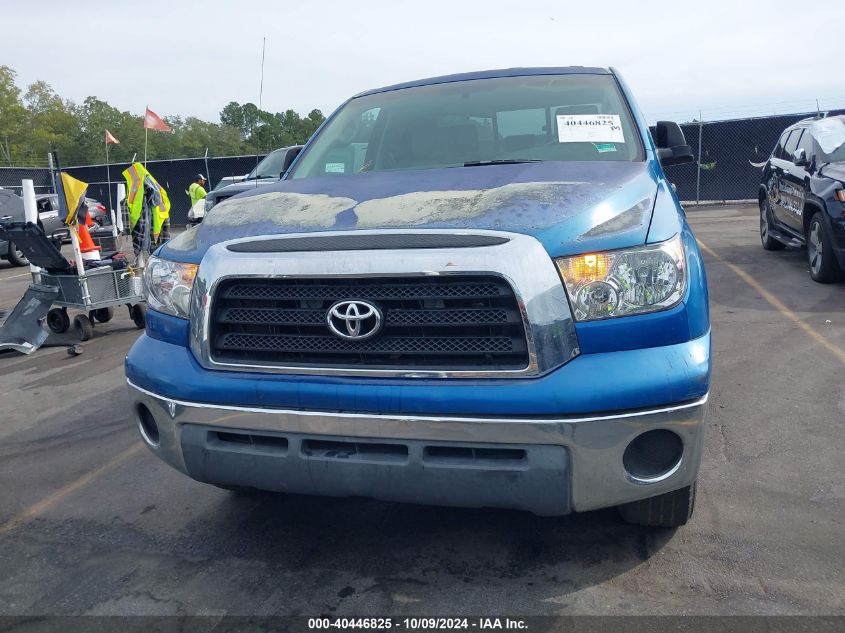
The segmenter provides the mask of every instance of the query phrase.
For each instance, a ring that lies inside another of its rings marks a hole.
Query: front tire
[[[760,235],[763,248],[770,251],[778,251],[785,249],[785,244],[775,239],[771,235],[771,217],[768,199],[764,198],[760,204]]]
[[[620,506],[619,511],[624,521],[632,524],[653,527],[673,528],[685,525],[691,517],[694,511],[696,492],[696,482],[690,486],[674,491]]]
[[[832,242],[827,225],[820,210],[812,216],[806,236],[807,252],[811,278],[815,281],[821,283],[831,283],[841,278],[842,272],[836,259]]]

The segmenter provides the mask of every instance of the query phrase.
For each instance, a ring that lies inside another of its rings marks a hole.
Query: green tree
[[[27,113],[21,100],[20,89],[15,85],[16,72],[7,66],[0,66],[0,156],[4,162],[13,165],[21,142]]]
[[[242,107],[239,103],[232,101],[224,107],[220,114],[220,119],[222,124],[238,130],[241,135],[242,140],[246,140],[246,130],[244,122],[244,117]]]
[[[133,115],[126,111],[121,111],[95,96],[89,96],[74,110],[80,126],[77,142],[81,154],[88,157],[88,162],[101,163],[105,161],[105,130],[108,130],[121,142],[117,145],[111,145],[109,149],[109,160],[116,162],[125,162],[130,160],[134,154],[142,155],[144,135],[142,124],[142,117]]]
[[[291,109],[273,114],[259,109],[252,103],[241,104],[231,101],[220,113],[221,124],[235,128],[243,142],[243,147],[251,152],[264,153],[281,146],[304,143],[322,123],[325,119],[320,110],[314,109],[304,118]]]
[[[42,81],[37,81],[29,86],[24,98],[27,112],[27,125],[28,129],[27,140],[28,149],[36,160],[45,158],[49,152],[54,150],[72,159],[85,158],[80,154],[76,141],[78,135],[79,123],[73,112],[74,106],[71,102],[62,100],[48,84]]]
[[[80,105],[64,99],[45,81],[37,81],[29,85],[24,95],[16,82],[16,72],[7,66],[0,66],[0,160],[3,164],[45,166],[48,151],[58,151],[62,165],[67,166],[103,163],[105,159],[105,131],[109,130],[121,143],[109,146],[109,157],[112,162],[127,162],[136,154],[140,160],[143,155],[145,136],[141,116],[119,110],[97,96],[88,96]],[[208,122],[196,117],[169,116],[164,118],[173,129],[173,134],[149,132],[147,154],[148,159],[171,159],[202,156],[207,148],[211,156],[265,153],[278,147],[305,142],[325,119],[319,110],[313,110],[305,117],[290,109],[275,113],[261,110],[254,104],[231,101],[221,110],[219,122]]]
[[[195,117],[188,117],[184,122],[180,131],[180,154],[191,156],[203,156],[207,147],[211,156],[237,155],[241,151],[242,143],[239,130],[234,127],[207,122]]]

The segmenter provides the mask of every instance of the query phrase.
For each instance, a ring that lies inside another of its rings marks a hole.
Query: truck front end
[[[653,525],[679,525],[690,516],[700,459],[710,373],[710,341],[705,274],[696,244],[658,161],[658,152],[619,78],[608,70],[580,69],[519,69],[433,79],[365,93],[344,104],[310,142],[281,183],[261,192],[220,203],[202,224],[162,247],[147,267],[148,327],[127,356],[125,373],[143,441],[162,459],[194,479],[220,486],[446,505],[517,508],[548,516],[620,505],[627,519]]]

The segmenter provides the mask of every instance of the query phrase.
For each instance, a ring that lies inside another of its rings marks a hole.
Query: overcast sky
[[[502,0],[427,0],[418,2],[359,0],[304,2],[269,1],[257,2],[108,1],[0,0],[0,62],[19,72],[19,85],[46,79],[62,96],[79,101],[92,94],[122,109],[141,114],[146,104],[162,115],[192,115],[215,121],[228,101],[258,102],[262,37],[267,37],[263,105],[270,112],[292,108],[304,114],[316,107],[327,115],[349,95],[370,88],[417,78],[473,70],[519,66],[614,65],[624,74],[647,118],[689,119],[702,109],[705,119],[811,110],[818,98],[822,108],[845,107],[843,28],[845,24],[845,0],[791,1],[703,0],[696,2]]]

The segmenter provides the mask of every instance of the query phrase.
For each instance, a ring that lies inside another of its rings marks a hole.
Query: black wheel
[[[85,341],[90,340],[93,336],[93,325],[89,318],[85,315],[78,315],[74,317],[74,328],[80,341]]]
[[[145,304],[135,304],[130,307],[130,317],[138,329],[143,329],[146,325],[146,308]]]
[[[29,264],[29,261],[22,251],[12,242],[8,242],[8,252],[7,257],[9,262],[14,266],[24,266]]]
[[[51,308],[47,314],[46,321],[49,329],[53,332],[59,334],[66,332],[70,326],[70,319],[65,308]]]
[[[630,503],[619,507],[620,514],[625,521],[632,524],[654,527],[677,527],[686,524],[693,514],[696,492],[696,484],[694,483],[690,486],[657,496]]]
[[[837,262],[828,228],[821,212],[816,212],[811,218],[806,238],[807,250],[811,277],[815,282],[828,283],[838,280],[842,276],[842,272]]]
[[[91,311],[91,316],[96,322],[103,323],[107,323],[113,318],[114,314],[114,310],[111,306],[106,308],[102,308]]]
[[[771,218],[769,202],[765,197],[760,204],[760,234],[762,245],[765,250],[776,251],[785,249],[785,244],[773,238],[770,234]]]

